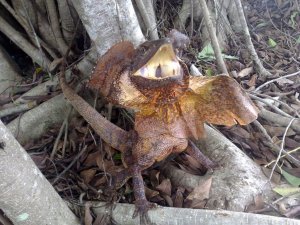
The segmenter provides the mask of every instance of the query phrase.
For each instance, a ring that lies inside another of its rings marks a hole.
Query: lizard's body
[[[115,177],[114,182],[116,186],[122,185],[129,177],[133,178],[135,201],[137,212],[143,215],[154,205],[146,200],[141,172],[155,163],[164,159],[172,153],[177,153],[186,150],[194,157],[200,161],[207,167],[213,167],[213,162],[206,158],[195,145],[187,139],[192,137],[196,139],[203,137],[204,133],[203,123],[206,121],[217,124],[232,125],[238,123],[247,124],[257,118],[257,112],[250,100],[234,80],[226,76],[221,76],[209,78],[190,77],[187,67],[175,54],[169,39],[164,39],[152,42],[147,42],[135,49],[130,42],[123,42],[115,45],[100,59],[88,85],[102,94],[108,101],[136,111],[134,132],[127,132],[109,122],[72,90],[65,81],[63,69],[60,78],[61,86],[64,94],[75,108],[94,129],[105,142],[124,153],[124,164],[126,168],[120,175]]]

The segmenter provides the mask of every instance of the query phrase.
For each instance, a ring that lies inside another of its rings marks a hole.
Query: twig
[[[191,19],[190,26],[190,37],[194,36],[193,35],[193,32],[194,28],[193,30],[194,24],[194,0],[190,0],[190,15],[191,13],[190,18],[191,18],[190,21]]]
[[[298,147],[292,150],[286,152],[288,153],[286,153],[281,156],[280,155],[280,159],[281,159],[291,154],[291,153],[298,152],[296,151],[300,150],[300,147]],[[269,166],[273,163],[277,161],[276,160],[272,160],[272,161],[265,165],[264,166],[264,167],[268,167]]]
[[[273,140],[272,139],[269,135],[266,130],[261,124],[258,120],[254,120],[256,121],[253,121],[253,123],[262,133],[267,139],[267,140],[273,144]]]
[[[275,144],[274,143],[272,139],[269,135],[264,127],[256,120],[252,124],[256,126],[262,133],[262,135],[266,138],[268,142],[262,142],[267,146],[271,148],[271,149],[279,154],[280,150],[280,148]],[[300,161],[298,160],[294,157],[284,150],[282,151],[287,158],[289,160],[293,163],[298,166],[300,166]]]
[[[299,73],[300,75],[300,71],[297,71],[297,72],[283,76],[279,77],[280,78],[273,79],[267,82],[266,82],[255,89],[254,92],[256,92],[262,88],[263,87],[264,87],[269,84],[275,82],[284,78],[286,78],[298,75]]]
[[[4,109],[0,111],[0,118],[10,115],[23,112],[29,110],[33,108],[37,105],[37,102],[35,101],[31,101],[25,104],[22,104],[18,105],[8,108]]]
[[[257,100],[265,104],[271,108],[276,112],[284,116],[292,118],[294,117],[285,112],[280,109],[274,105],[270,103],[264,99],[261,98],[251,94],[248,95],[252,98],[252,99]]]
[[[296,158],[288,153],[288,152],[284,150],[281,152],[283,152],[287,159],[295,165],[295,166],[300,167],[300,161]],[[263,141],[263,145],[264,144],[268,147],[273,151],[277,152],[277,155],[280,151],[280,147],[279,147],[273,143],[271,142],[267,142]]]
[[[264,94],[258,93],[254,93],[255,95],[271,99],[274,101],[279,103],[288,109],[292,112],[295,113],[296,116],[299,117],[300,117],[300,114],[296,111],[298,110],[296,110],[290,106],[286,103],[282,101],[271,97],[271,96]]]
[[[67,130],[66,130],[69,117],[71,113],[72,109],[71,105],[69,105],[68,108],[68,112],[63,122],[59,131],[59,134],[57,136],[54,144],[53,147],[50,157],[50,160],[54,160],[53,159],[57,151],[57,146],[58,148],[59,141],[62,135],[64,130],[65,130],[65,135],[67,132]]]
[[[52,186],[59,180],[61,176],[67,172],[76,162],[83,154],[87,150],[87,146],[85,145],[83,149],[79,152],[69,165],[58,175],[52,183]]]
[[[280,151],[277,158],[275,163],[272,169],[269,179],[270,182],[272,177],[272,176],[277,165],[281,157],[282,152],[284,149],[285,140],[288,130],[291,126],[293,122],[296,118],[292,118],[294,119],[291,119],[287,127],[286,128],[286,129],[282,138],[281,146]]]

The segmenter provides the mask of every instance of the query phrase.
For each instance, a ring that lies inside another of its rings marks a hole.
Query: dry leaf
[[[246,68],[240,71],[237,75],[237,77],[238,77],[242,78],[247,76],[251,74],[253,71],[253,67],[249,67],[247,68]]]
[[[272,176],[271,181],[276,184],[280,184],[281,180],[281,175],[276,172],[274,172]],[[269,178],[271,174],[271,172],[272,170],[268,168],[264,167],[260,167],[262,168],[262,171],[267,178]]]
[[[150,171],[150,181],[152,186],[154,187],[159,185],[159,179],[160,171],[156,170],[155,171],[154,169]]]
[[[300,206],[296,206],[294,207],[286,212],[287,213],[284,213],[285,216],[289,218],[295,218],[300,215]]]
[[[246,212],[248,212],[260,210],[264,208],[265,204],[263,198],[264,197],[260,194],[254,197],[254,203],[248,206],[246,210]]]
[[[183,205],[183,194],[185,190],[183,187],[178,187],[174,198],[174,205],[172,206],[177,207],[181,208]]]
[[[147,199],[150,199],[160,194],[158,193],[160,192],[151,189],[145,186],[145,192]]]
[[[89,170],[84,170],[80,172],[80,175],[83,179],[85,184],[89,184],[89,183],[94,177],[96,173],[96,169],[87,169]]]
[[[97,166],[97,159],[101,157],[101,153],[98,149],[98,151],[90,153],[89,153],[87,157],[83,163],[83,166],[87,168],[95,166]]]
[[[191,156],[187,154],[186,154],[184,158],[186,161],[186,163],[191,170],[196,171],[198,171],[196,170],[202,168],[202,166],[201,162],[198,161],[198,160]]]
[[[257,78],[259,77],[255,74],[255,76],[254,74],[251,78],[247,83],[248,86],[251,87],[255,87]]]
[[[187,199],[192,200],[196,200],[201,201],[209,198],[210,188],[211,190],[212,177],[211,177],[199,185],[195,187],[193,191],[187,196]]]
[[[156,185],[156,189],[165,194],[169,196],[171,196],[171,184],[170,179],[164,179],[157,187]]]
[[[168,195],[164,194],[162,194],[162,196],[167,203],[167,204],[169,207],[173,207],[173,202],[172,198]]]

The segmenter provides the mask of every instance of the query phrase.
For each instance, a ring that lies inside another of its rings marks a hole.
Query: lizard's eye
[[[159,80],[172,77],[175,77],[182,74],[183,73],[182,68],[178,60],[174,51],[171,43],[166,43],[162,45],[161,45],[153,56],[149,59],[147,63],[134,72],[132,75],[138,77],[142,77],[151,80]]]

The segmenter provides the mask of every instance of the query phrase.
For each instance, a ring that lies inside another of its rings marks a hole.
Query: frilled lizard
[[[72,90],[65,81],[63,71],[60,77],[60,82],[64,95],[104,141],[116,149],[124,153],[123,162],[126,168],[114,180],[115,186],[121,186],[128,178],[132,176],[136,208],[135,215],[139,214],[144,218],[148,210],[155,205],[147,201],[141,172],[155,163],[164,159],[172,153],[178,153],[186,150],[208,168],[214,167],[214,163],[206,157],[200,151],[189,139],[198,139],[204,137],[204,122],[215,124],[231,126],[237,124],[245,125],[257,119],[257,110],[249,98],[236,81],[228,76],[223,75],[211,77],[196,77],[190,76],[187,66],[176,55],[170,39],[166,38],[144,43],[135,49],[131,42],[123,41],[111,47],[100,59],[94,71],[88,84],[90,88],[100,92],[109,102],[135,111],[134,132],[127,132],[108,121],[99,113]]]

